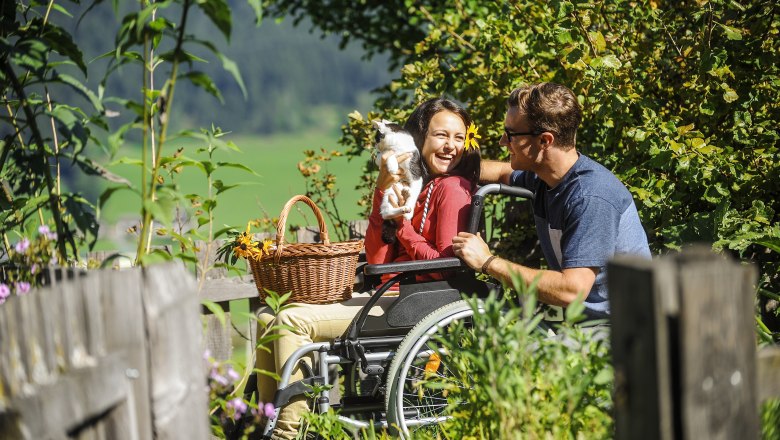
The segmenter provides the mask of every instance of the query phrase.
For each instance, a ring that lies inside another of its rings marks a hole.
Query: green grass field
[[[297,164],[304,159],[303,150],[340,150],[336,134],[307,133],[266,136],[240,136],[226,135],[221,139],[233,141],[242,151],[217,152],[214,160],[240,163],[254,170],[260,178],[237,168],[224,168],[214,172],[214,178],[223,180],[226,185],[241,184],[219,195],[214,224],[215,230],[227,225],[243,228],[249,220],[265,216],[278,217],[286,201],[292,196],[305,193],[305,179],[298,170]],[[349,160],[342,156],[325,163],[320,173],[330,172],[337,176],[337,187],[340,191],[335,201],[344,219],[362,218],[361,208],[356,204],[361,194],[354,188],[358,182],[362,167],[361,160]],[[106,203],[100,216],[104,222],[112,224],[122,219],[140,218],[140,197],[136,192],[124,190],[115,192]],[[175,178],[182,194],[194,193],[206,196],[208,189],[206,175],[194,166],[186,169]],[[196,141],[188,139],[173,141],[165,147],[164,154],[171,154],[177,147],[184,147],[183,155],[202,160],[206,158],[206,153],[197,154],[196,149],[205,146]],[[137,189],[141,172],[139,166],[119,163],[109,167],[110,171],[128,179]],[[299,204],[301,210],[293,210],[286,225],[316,225],[315,216],[307,206]],[[139,147],[125,147],[118,156],[140,159],[141,151]],[[98,247],[107,248],[118,245],[114,242],[102,240]]]

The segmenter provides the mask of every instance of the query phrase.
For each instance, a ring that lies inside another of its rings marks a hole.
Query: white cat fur
[[[419,152],[411,135],[405,131],[393,131],[387,125],[392,123],[386,120],[372,122],[374,127],[385,136],[375,145],[378,150],[376,160],[377,165],[381,166],[381,159],[383,154],[389,151],[395,153],[386,159],[387,170],[391,173],[397,173],[400,167],[404,172],[404,176],[396,184],[405,198],[405,203],[397,208],[393,207],[392,203],[398,202],[395,192],[392,188],[384,189],[384,193],[380,208],[380,213],[384,219],[394,218],[401,214],[410,221],[413,215],[415,204],[422,189],[423,180],[421,176],[417,177],[413,176],[409,169]],[[407,152],[413,153],[411,157],[399,165],[396,156]]]

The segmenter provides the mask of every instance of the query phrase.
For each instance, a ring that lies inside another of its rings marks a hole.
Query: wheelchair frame
[[[472,270],[459,258],[432,259],[363,266],[363,276],[370,277],[396,273],[394,277],[377,288],[342,337],[329,342],[313,343],[299,348],[285,362],[273,403],[276,409],[274,415],[267,420],[262,435],[270,439],[282,407],[293,397],[309,392],[312,386],[332,384],[331,366],[341,365],[345,368],[344,395],[338,404],[331,404],[328,389],[323,389],[315,399],[315,411],[326,412],[332,408],[341,409],[339,419],[354,430],[371,427],[396,429],[401,437],[408,436],[408,426],[439,423],[443,417],[423,417],[419,420],[406,420],[408,414],[397,391],[410,366],[412,352],[421,348],[435,331],[455,320],[469,318],[473,312],[461,298],[461,291],[483,296],[497,286],[477,280]],[[473,194],[467,232],[476,233],[481,222],[485,195],[501,194],[530,199],[534,196],[529,190],[501,184],[487,184]],[[369,316],[370,310],[394,284],[400,284],[399,296],[382,317]],[[417,274],[455,271],[455,276],[446,280],[414,283]],[[304,371],[304,380],[288,383],[293,371],[299,364]],[[316,364],[311,367],[300,359],[312,353],[318,353]],[[393,359],[400,350],[406,359]],[[365,394],[363,386],[372,388],[370,393]]]

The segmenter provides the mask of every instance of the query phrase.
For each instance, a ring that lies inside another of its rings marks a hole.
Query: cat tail
[[[395,243],[397,239],[396,236],[397,226],[398,228],[397,222],[393,219],[383,220],[381,237],[383,242],[391,245]]]

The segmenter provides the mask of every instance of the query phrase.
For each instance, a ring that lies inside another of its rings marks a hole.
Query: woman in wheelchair
[[[383,219],[379,213],[379,207],[384,191],[393,191],[392,185],[400,178],[388,172],[385,162],[388,157],[382,157],[365,243],[368,264],[376,264],[453,257],[452,238],[468,226],[471,197],[479,180],[480,156],[477,147],[467,148],[467,134],[473,122],[467,111],[455,102],[442,98],[434,98],[419,104],[403,127],[411,134],[420,153],[419,157],[424,173],[424,185],[416,204],[411,221],[400,216],[395,219],[397,226],[394,244],[386,244],[382,238]],[[350,300],[329,305],[296,304],[274,316],[268,307],[261,309],[258,318],[269,328],[274,324],[290,330],[280,330],[269,352],[262,350],[256,351],[256,368],[281,374],[284,363],[299,348],[314,342],[332,341],[345,333],[370,299],[370,291],[355,293]],[[281,408],[273,434],[275,438],[294,438],[300,426],[300,418],[309,406],[304,397],[298,396]],[[265,402],[273,401],[277,386],[276,380],[258,373],[258,400]],[[365,317],[370,318],[383,315],[397,297],[386,295],[378,299]],[[418,281],[443,279],[447,274],[430,273],[417,276]],[[303,378],[304,374],[299,364],[292,371],[289,383]],[[398,161],[411,160],[407,153],[399,156]],[[387,281],[393,274],[383,274],[383,281]],[[313,365],[313,358],[309,355],[309,366]]]

